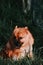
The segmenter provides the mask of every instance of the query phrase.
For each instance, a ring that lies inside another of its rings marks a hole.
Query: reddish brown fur
[[[19,27],[18,29],[17,25],[14,30],[10,39],[5,46],[4,50],[2,48],[2,54],[3,52],[2,57],[4,55],[3,51],[5,52],[5,56],[6,56],[15,60],[15,57],[18,61],[18,59],[22,59],[21,58],[26,56],[27,53],[28,55],[28,56],[32,57],[33,55],[32,51],[32,47],[34,43],[34,39],[32,35],[28,29],[27,27]],[[13,42],[14,36],[15,36],[17,41],[19,41],[19,44],[22,44],[21,47],[18,48],[17,46],[16,48]],[[12,48],[13,46],[13,50]],[[21,38],[21,39],[20,40],[20,38]]]

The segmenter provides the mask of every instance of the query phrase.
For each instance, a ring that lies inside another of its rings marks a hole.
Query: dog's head
[[[18,41],[19,41],[21,44],[20,39],[23,39],[28,33],[28,27],[18,27],[16,26],[13,32],[13,33]]]

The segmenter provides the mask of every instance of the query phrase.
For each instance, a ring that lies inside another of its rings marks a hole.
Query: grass
[[[0,3],[1,7],[0,5],[0,51],[5,44],[6,44],[10,37],[12,33],[12,31],[15,25],[22,26],[28,26],[30,30],[34,37],[35,41],[34,47],[33,50],[34,56],[34,60],[32,60],[27,57],[26,57],[21,60],[17,61],[12,61],[14,60],[7,58],[9,59],[2,59],[4,58],[0,57],[0,65],[43,65],[43,30],[41,30],[41,27],[31,25],[32,21],[31,23],[30,20],[27,19],[29,18],[27,15],[27,18],[25,14],[24,16],[21,12],[21,8],[19,12],[19,8],[20,7],[16,6],[16,2],[15,4],[13,3],[12,5],[12,2],[14,2],[14,0],[7,0],[7,3],[6,0],[2,0]],[[9,8],[9,6],[10,6],[10,7]],[[38,16],[39,16],[39,15],[38,14]],[[30,16],[30,18],[31,18],[31,17]],[[43,21],[42,20],[42,22],[43,22]],[[42,25],[43,25],[43,24],[42,23]]]
[[[5,60],[7,59],[0,59],[0,65],[42,65],[43,64],[43,60],[41,60],[41,59],[36,57],[34,61],[33,61],[26,57],[26,58],[23,59],[18,61],[14,61],[10,59]]]
[[[30,31],[31,31],[35,39],[35,44],[34,44],[33,53],[34,53],[34,60],[29,59],[28,57],[26,57],[18,61],[14,61],[12,59],[9,59],[9,58],[8,59],[4,59],[2,57],[0,57],[0,65],[43,65],[43,46],[41,46],[43,41],[42,38],[43,39],[42,33],[43,34],[43,31],[41,31],[41,29],[39,27],[32,26],[32,25],[28,27],[30,28]],[[2,25],[0,29],[1,29],[1,32],[0,33],[1,33],[0,51],[7,41],[8,40],[11,34],[11,31],[8,30],[11,29],[11,27],[9,28],[6,26],[6,28],[3,27],[3,25],[1,24]],[[2,32],[3,31],[3,28],[4,28],[4,32]],[[1,22],[2,23],[2,22]]]

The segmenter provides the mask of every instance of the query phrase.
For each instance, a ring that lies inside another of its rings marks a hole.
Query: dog
[[[33,57],[33,44],[34,44],[34,39],[33,36],[30,31],[28,30],[28,27],[18,27],[18,26],[15,26],[15,27],[12,33],[12,35],[9,41],[7,43],[5,47],[4,51],[7,57],[12,58],[13,60],[18,60],[24,58],[25,56],[28,56],[29,58],[32,58]],[[16,38],[14,39],[14,38]],[[18,43],[16,44],[16,43]],[[16,39],[16,40],[15,39]],[[15,40],[15,41],[14,40]],[[3,53],[4,54],[4,53]]]

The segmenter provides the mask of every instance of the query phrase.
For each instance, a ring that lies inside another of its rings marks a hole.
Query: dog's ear
[[[18,26],[16,25],[13,31],[12,35],[14,35],[16,31],[17,29],[18,31]]]
[[[27,25],[25,28],[26,29],[28,29]]]
[[[19,27],[17,26],[16,24],[15,29]]]

